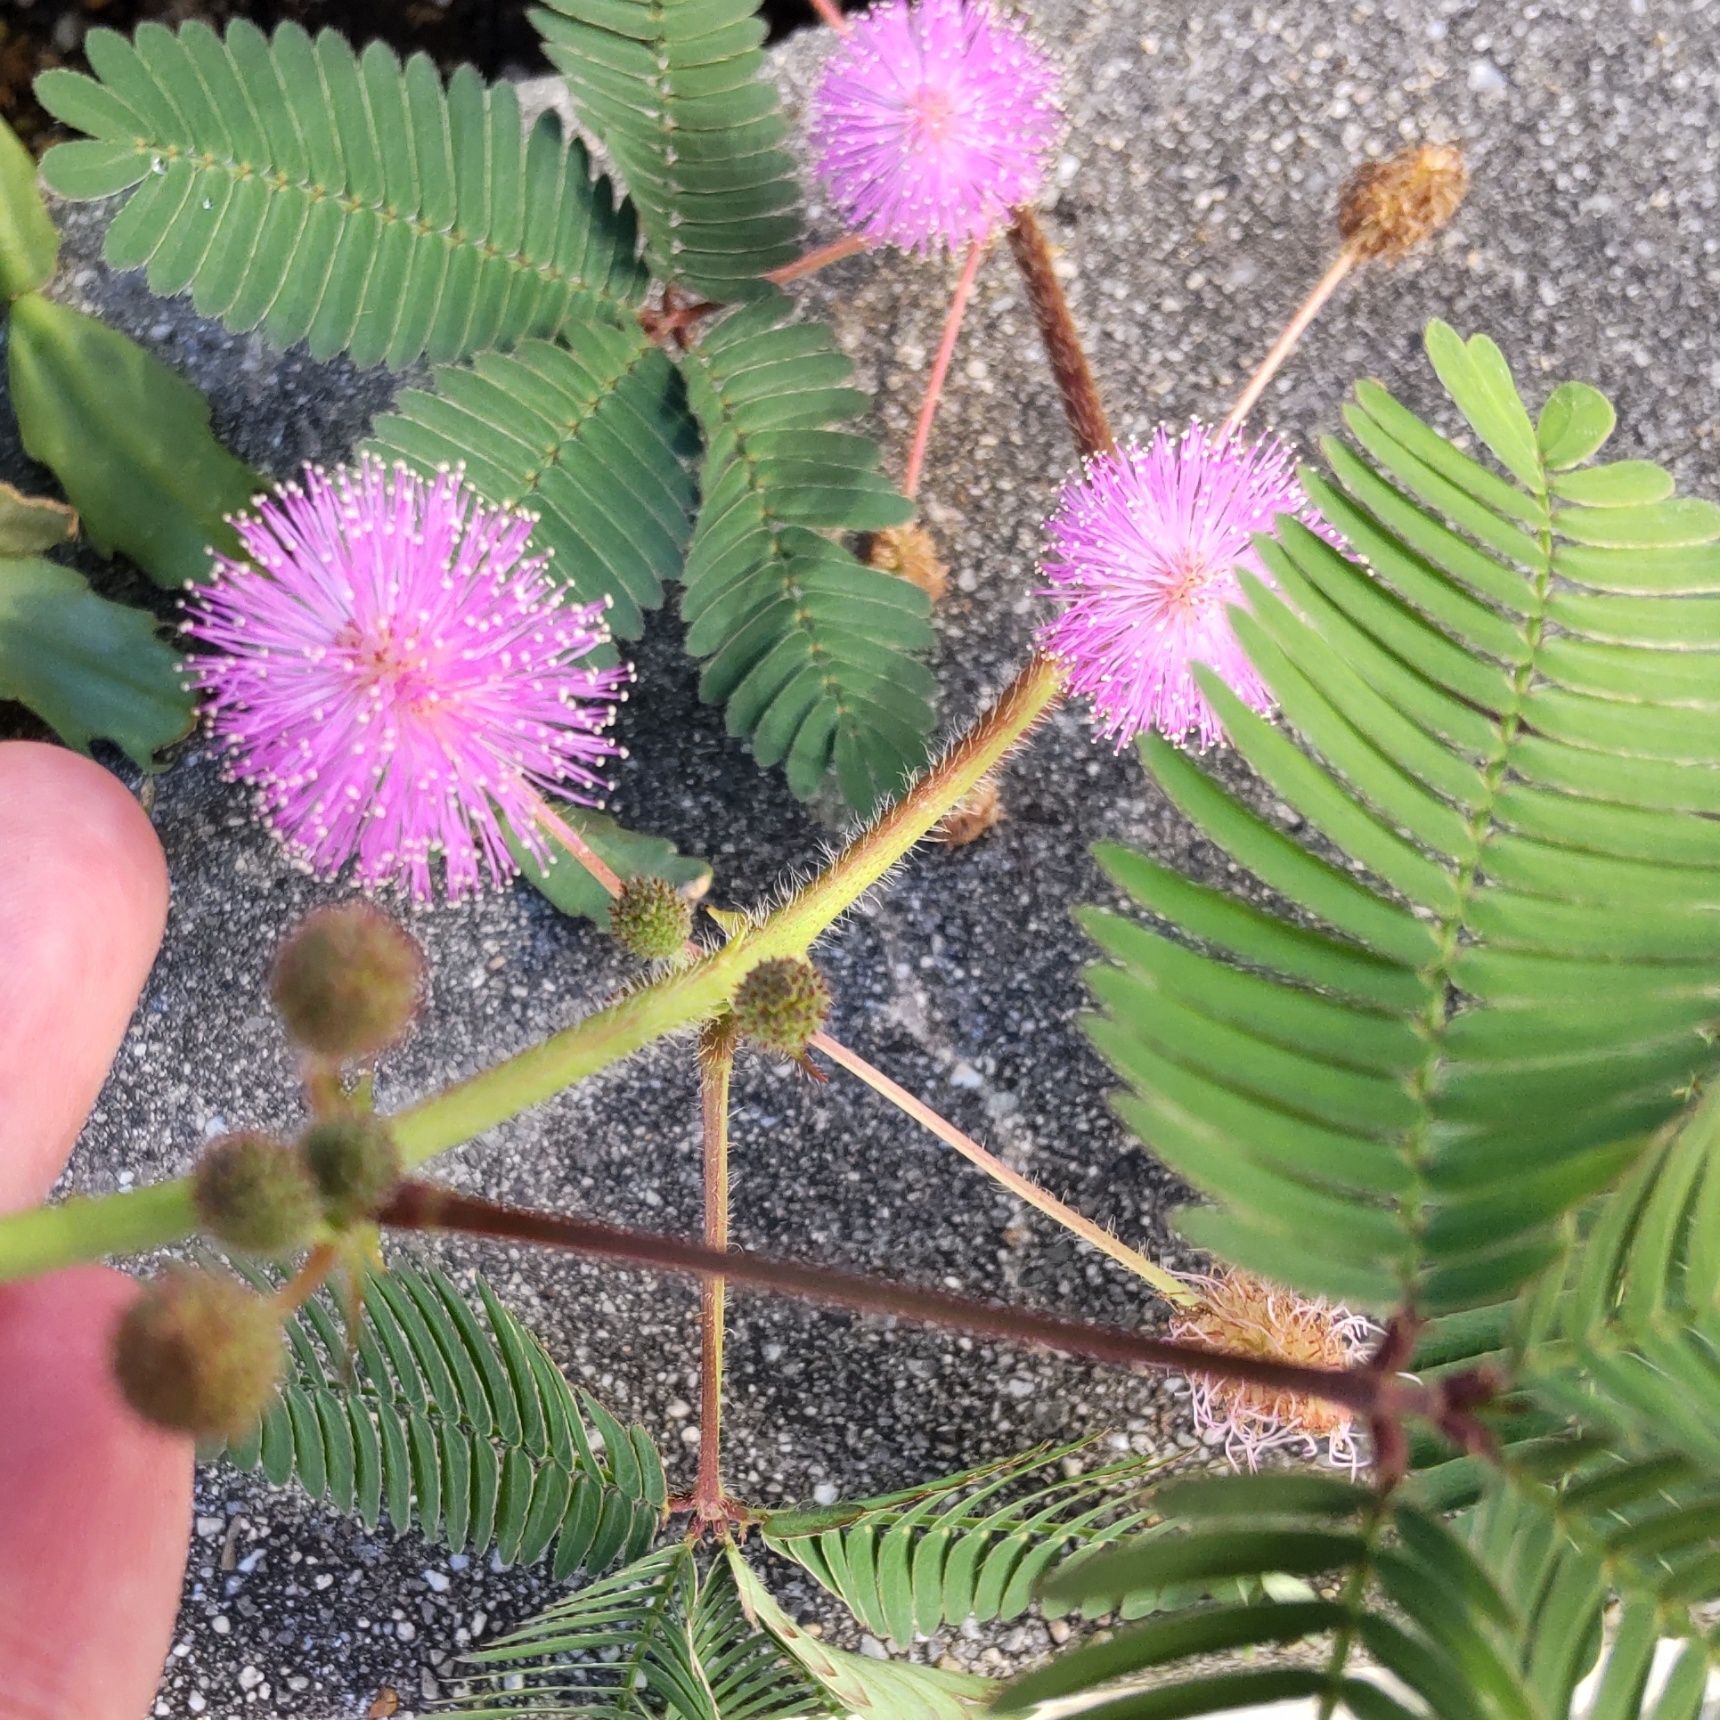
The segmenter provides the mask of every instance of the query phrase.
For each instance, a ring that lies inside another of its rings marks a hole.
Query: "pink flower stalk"
[[[870,241],[914,250],[953,249],[991,236],[1017,206],[1035,198],[1062,130],[1053,63],[1020,23],[984,0],[886,0],[860,17],[842,37],[813,96],[810,118],[818,173],[850,226]]]
[[[363,885],[400,884],[419,900],[432,897],[432,858],[440,855],[446,893],[452,900],[517,871],[504,839],[504,824],[536,855],[546,856],[535,818],[540,792],[596,805],[606,785],[598,767],[620,751],[607,732],[631,671],[583,665],[608,638],[600,604],[573,605],[546,571],[548,557],[528,554],[533,517],[484,504],[455,471],[427,479],[365,456],[356,469],[307,470],[234,523],[249,560],[218,559],[211,582],[191,595],[185,632],[216,649],[187,663],[234,777],[256,786],[265,814],[287,844],[321,875],[333,875],[351,860]]]
[[[1070,689],[1092,699],[1097,730],[1120,747],[1148,729],[1204,747],[1223,738],[1222,726],[1191,671],[1207,664],[1249,708],[1263,712],[1271,703],[1268,691],[1237,641],[1227,608],[1242,601],[1239,567],[1272,584],[1251,542],[1282,514],[1295,515],[1323,535],[1332,535],[1305,498],[1284,445],[1270,436],[1250,443],[1234,434],[1214,434],[1196,422],[1175,439],[1161,426],[1146,447],[1128,443],[1093,459],[1065,488],[1047,527],[1051,553],[1043,567],[1062,610],[1041,632],[1042,648],[1068,665]]]
[[[1308,1299],[1242,1272],[1227,1270],[1213,1276],[1190,1276],[1183,1279],[1203,1297],[1195,1308],[1175,1310],[1170,1325],[1171,1338],[1253,1357],[1318,1368],[1345,1369],[1361,1363],[1377,1329],[1369,1319],[1322,1299]],[[1342,1406],[1280,1390],[1222,1379],[1191,1376],[1192,1407],[1197,1430],[1218,1440],[1233,1463],[1255,1470],[1263,1453],[1289,1445],[1301,1445],[1310,1457],[1319,1455],[1323,1443],[1330,1463],[1354,1471],[1361,1463],[1352,1411]]]

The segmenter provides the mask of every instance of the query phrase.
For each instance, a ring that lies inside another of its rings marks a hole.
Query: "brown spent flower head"
[[[872,534],[866,544],[866,558],[869,565],[877,569],[897,574],[924,592],[934,604],[946,594],[950,571],[938,554],[934,540],[925,528],[914,522],[902,526],[882,529]]]
[[[261,1414],[281,1375],[283,1350],[280,1314],[273,1302],[227,1276],[174,1265],[150,1282],[121,1318],[114,1337],[113,1366],[124,1398],[140,1416],[162,1427],[199,1438],[235,1438],[249,1429]]]
[[[305,1132],[300,1143],[303,1158],[320,1193],[324,1215],[330,1224],[340,1229],[372,1217],[386,1203],[402,1176],[403,1168],[399,1150],[387,1125],[379,1118],[354,1115],[315,1123]]]
[[[628,953],[644,961],[667,960],[681,953],[692,930],[692,905],[666,880],[651,875],[627,879],[610,907],[610,928],[613,935]]]
[[[821,1029],[830,1009],[831,995],[827,982],[813,964],[801,958],[785,957],[764,960],[748,972],[731,999],[731,1014],[738,1032],[760,1048],[787,1059],[803,1056],[812,1037]]]
[[[291,934],[278,953],[271,978],[271,994],[292,1040],[324,1058],[339,1060],[372,1057],[403,1038],[420,1003],[424,980],[424,958],[416,942],[406,931],[370,903],[358,901],[316,910]]]
[[[1430,144],[1407,149],[1382,161],[1364,164],[1347,180],[1339,199],[1339,231],[1361,260],[1397,261],[1445,227],[1458,210],[1468,186],[1468,171],[1460,148],[1453,144]]]
[[[1175,1310],[1169,1332],[1174,1340],[1307,1367],[1345,1369],[1364,1359],[1373,1322],[1325,1300],[1306,1298],[1239,1271],[1227,1269],[1215,1275],[1185,1278],[1203,1297],[1197,1308]],[[1345,1407],[1283,1391],[1234,1381],[1191,1376],[1193,1410],[1198,1431],[1221,1440],[1228,1458],[1253,1470],[1263,1452],[1288,1444],[1302,1444],[1310,1456],[1318,1455],[1323,1441],[1332,1464],[1355,1469],[1359,1463],[1352,1412]]]
[[[217,1240],[244,1251],[266,1255],[288,1254],[307,1243],[321,1216],[320,1196],[302,1157],[283,1144],[259,1132],[243,1132],[225,1136],[207,1147],[193,1171],[193,1197],[201,1227]]]
[[[949,846],[964,846],[977,840],[1004,818],[1006,813],[996,779],[989,776],[984,778],[962,797],[934,830],[934,838]]]

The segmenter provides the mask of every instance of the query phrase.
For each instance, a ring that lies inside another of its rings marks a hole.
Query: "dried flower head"
[[[939,555],[931,534],[922,526],[911,523],[903,526],[882,529],[872,534],[866,545],[866,559],[869,565],[880,570],[895,573],[925,593],[934,604],[947,592],[949,571]]]
[[[1061,610],[1040,634],[1042,648],[1068,665],[1070,690],[1092,699],[1097,730],[1120,747],[1146,730],[1205,746],[1222,738],[1222,726],[1192,673],[1195,665],[1206,664],[1253,710],[1269,706],[1269,693],[1236,638],[1227,610],[1242,599],[1238,567],[1271,582],[1251,543],[1280,514],[1295,514],[1319,531],[1326,529],[1305,499],[1284,446],[1272,437],[1252,442],[1192,424],[1177,438],[1161,427],[1146,447],[1128,443],[1095,458],[1067,485],[1047,526],[1050,553],[1043,567]]]
[[[1197,1308],[1176,1310],[1169,1333],[1175,1340],[1303,1366],[1340,1369],[1352,1366],[1364,1358],[1374,1326],[1367,1318],[1321,1299],[1308,1299],[1236,1270],[1185,1279],[1203,1297]],[[1253,1470],[1263,1452],[1298,1443],[1313,1457],[1324,1446],[1331,1462],[1354,1470],[1360,1461],[1350,1409],[1288,1392],[1226,1380],[1191,1377],[1193,1408],[1197,1429],[1221,1439],[1228,1458]]]
[[[934,834],[936,840],[953,847],[965,846],[977,840],[1007,816],[997,779],[993,776],[986,776],[964,795],[936,827]]]
[[[595,805],[605,786],[598,767],[619,751],[607,732],[629,672],[585,663],[608,638],[599,605],[567,604],[543,557],[528,554],[532,517],[484,504],[455,471],[427,479],[366,457],[356,469],[306,470],[302,484],[286,484],[234,523],[250,561],[219,559],[211,582],[191,596],[186,632],[217,650],[188,664],[235,776],[256,786],[267,815],[285,841],[319,873],[332,875],[351,859],[366,886],[395,881],[422,899],[432,895],[432,859],[439,854],[451,899],[516,871],[502,833],[505,822],[538,857],[546,857],[532,811],[540,791]]]
[[[1446,227],[1458,209],[1468,186],[1468,172],[1461,150],[1451,143],[1413,147],[1381,161],[1365,164],[1348,179],[1339,198],[1339,232],[1362,260],[1396,261]]]
[[[1055,66],[1020,23],[985,0],[886,0],[856,20],[841,39],[812,98],[811,125],[818,173],[849,224],[868,240],[920,251],[958,247],[987,237],[1003,224],[1012,209],[1035,198],[1062,128]]]

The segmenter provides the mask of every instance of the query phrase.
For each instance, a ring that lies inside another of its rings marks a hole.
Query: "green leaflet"
[[[1711,1091],[1639,1161],[1632,1174],[1587,1217],[1580,1245],[1571,1250],[1549,1318],[1520,1326],[1513,1347],[1514,1373],[1550,1412],[1607,1435],[1615,1451],[1677,1453],[1712,1475],[1720,1475],[1720,1229],[1720,1101]]]
[[[474,1305],[438,1270],[402,1267],[367,1281],[351,1379],[345,1374],[346,1335],[331,1298],[313,1297],[289,1321],[290,1366],[281,1393],[253,1434],[229,1449],[232,1460],[282,1486],[295,1479],[310,1496],[356,1514],[374,1530],[385,1514],[398,1534],[411,1528],[452,1550],[495,1551],[510,1564],[550,1560],[558,1581],[581,1569],[595,1573],[639,1556],[651,1542],[666,1495],[661,1460],[642,1428],[622,1426],[590,1395],[568,1384],[543,1349],[480,1280]]]
[[[833,1712],[817,1687],[744,1612],[735,1569],[720,1558],[704,1569],[691,1546],[684,1543],[658,1550],[552,1606],[506,1636],[463,1658],[471,1693],[442,1710],[472,1720],[494,1720],[521,1713],[613,1720],[804,1720]]]
[[[346,350],[359,365],[404,366],[423,354],[441,361],[553,331],[572,317],[626,319],[645,293],[630,219],[591,172],[588,154],[546,114],[527,135],[511,85],[486,86],[467,66],[446,83],[422,53],[402,64],[378,42],[357,55],[339,34],[282,24],[270,38],[242,19],[220,36],[196,21],[174,31],[146,22],[130,42],[106,28],[90,32],[85,45],[94,76],[51,70],[36,82],[43,105],[90,140],[56,146],[43,161],[48,184],[73,200],[130,193],[107,233],[104,253],[115,268],[146,267],[151,289],[166,296],[190,289],[197,310],[239,331],[259,327],[280,347],[304,340],[318,359]]]
[[[768,292],[759,277],[796,257],[800,247],[797,172],[776,90],[759,51],[766,32],[750,0],[553,0],[531,12],[552,62],[562,71],[582,123],[605,146],[637,206],[652,272],[697,294],[724,302]]]
[[[624,880],[644,876],[663,878],[691,896],[703,895],[712,875],[708,862],[679,854],[667,839],[625,829],[605,814],[557,802],[552,809],[587,841],[596,853]],[[573,858],[556,847],[553,838],[545,837],[552,858],[545,868],[508,832],[508,845],[525,878],[565,915],[588,918],[603,927],[608,925],[609,898],[602,885]]]
[[[43,287],[53,276],[58,256],[58,234],[37,189],[37,167],[31,155],[5,121],[0,118],[0,303]]]
[[[0,560],[0,699],[14,699],[32,710],[69,744],[86,753],[95,737],[112,740],[142,769],[153,769],[156,753],[187,733],[193,721],[192,701],[182,686],[177,653],[160,638],[154,616],[97,596],[76,570],[35,557]]]
[[[159,586],[179,587],[204,575],[212,549],[236,555],[239,541],[222,517],[246,506],[263,481],[215,440],[209,425],[209,407],[195,388],[125,335],[86,315],[32,294],[13,305],[9,347],[9,386],[26,452],[54,470],[98,550],[130,556]]]
[[[851,368],[825,328],[810,324],[781,324],[784,302],[777,296],[725,318],[682,358],[690,402],[705,435],[701,509],[684,575],[683,609],[689,650],[703,662],[701,695],[725,706],[730,733],[748,737],[760,766],[783,765],[792,792],[809,799],[832,769],[850,806],[865,812],[896,792],[925,759],[936,683],[921,660],[932,644],[928,600],[907,581],[865,566],[826,532],[871,530],[906,521],[913,508],[878,471],[878,449],[868,438],[841,427],[866,407],[866,396],[846,385]]]
[[[563,328],[559,344],[529,340],[507,355],[483,353],[468,366],[439,368],[428,391],[407,390],[374,428],[371,448],[423,470],[464,462],[469,482],[491,502],[540,514],[532,544],[554,555],[553,570],[581,601],[608,600],[610,629],[620,639],[638,638],[645,612],[660,605],[666,583],[680,573],[690,536],[695,495],[687,464],[697,451],[697,428],[688,414],[681,379],[666,355],[647,339],[635,321],[619,326],[580,320]]]
[[[1561,1218],[1616,1181],[1714,1058],[1707,1034],[1720,1013],[1707,973],[1720,894],[1720,729],[1710,673],[1720,509],[1670,496],[1671,478],[1644,462],[1584,468],[1613,423],[1594,391],[1568,384],[1533,424],[1497,346],[1433,324],[1427,342],[1442,381],[1485,451],[1471,457],[1372,383],[1361,384],[1307,489],[1346,550],[1289,521],[1260,548],[1271,582],[1248,580],[1236,631],[1280,707],[1277,726],[1249,711],[1213,676],[1203,679],[1238,751],[1282,802],[1352,863],[1341,870],[1247,809],[1175,748],[1150,740],[1142,755],[1170,797],[1204,833],[1297,907],[1300,916],[1228,909],[1216,892],[1172,888],[1139,857],[1107,850],[1107,867],[1136,903],[1200,942],[1104,914],[1089,920],[1109,961],[1094,971],[1096,1043],[1133,1089],[1122,1109],[1151,1149],[1217,1204],[1184,1215],[1189,1235],[1237,1264],[1314,1293],[1438,1314],[1498,1305],[1561,1253]]]

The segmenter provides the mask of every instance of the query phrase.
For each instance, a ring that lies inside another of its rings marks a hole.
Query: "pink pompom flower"
[[[854,21],[833,54],[811,101],[811,123],[817,171],[850,226],[870,241],[921,251],[961,246],[991,236],[1017,206],[1035,198],[1062,130],[1055,66],[1022,25],[984,0],[885,0]]]
[[[1223,738],[1222,725],[1192,673],[1195,665],[1208,665],[1248,707],[1267,710],[1271,696],[1235,636],[1227,609],[1242,601],[1239,568],[1272,583],[1251,541],[1288,513],[1326,536],[1332,533],[1305,498],[1284,444],[1270,437],[1251,442],[1195,424],[1176,437],[1162,426],[1145,447],[1129,443],[1096,457],[1067,485],[1047,526],[1050,553],[1043,567],[1060,610],[1039,636],[1043,650],[1067,664],[1071,690],[1092,700],[1097,731],[1120,747],[1147,730],[1204,747]]]
[[[599,767],[620,750],[607,733],[631,671],[585,661],[609,640],[600,604],[571,604],[546,570],[548,557],[529,554],[532,516],[487,505],[452,471],[429,478],[368,458],[330,474],[311,466],[234,522],[248,560],[218,557],[212,580],[189,597],[185,632],[214,649],[186,665],[234,777],[255,787],[266,816],[286,843],[318,874],[333,875],[350,861],[363,885],[397,884],[421,900],[433,894],[433,860],[439,855],[446,893],[452,900],[517,871],[502,832],[507,825],[533,853],[545,853],[534,817],[541,792],[596,805],[606,785]]]

